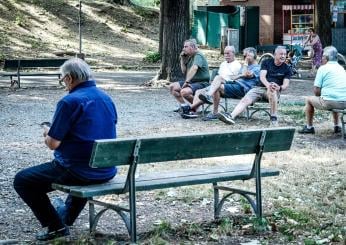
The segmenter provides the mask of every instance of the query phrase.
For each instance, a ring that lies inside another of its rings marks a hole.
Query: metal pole
[[[81,12],[82,5],[81,0],[79,2],[79,54],[83,53],[82,52],[82,37],[81,24],[81,20],[82,10]]]

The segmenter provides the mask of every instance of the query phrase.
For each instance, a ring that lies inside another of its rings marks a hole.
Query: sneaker
[[[204,103],[212,105],[210,104],[213,104],[213,100],[212,96],[209,95],[205,93],[201,93],[200,95],[199,93],[199,99],[203,101]]]
[[[341,133],[341,127],[339,126],[334,126],[334,132],[335,134],[340,133]]]
[[[181,117],[185,119],[193,119],[198,117],[198,116],[195,112],[191,111],[190,111],[186,114],[181,114]]]
[[[223,112],[221,112],[217,114],[218,119],[225,123],[230,125],[235,124],[235,122],[231,116]]]
[[[276,127],[278,126],[278,120],[276,116],[271,116],[271,120],[270,118],[271,122],[271,126]]]
[[[36,239],[40,241],[48,241],[57,238],[67,236],[70,234],[69,231],[68,226],[67,228],[66,226],[62,228],[57,230],[50,231],[48,228],[44,231],[39,232],[36,236]]]
[[[181,106],[181,113],[184,114],[188,114],[191,110],[191,109],[190,105],[183,105],[185,106]]]
[[[182,109],[181,108],[180,106],[173,110],[173,112],[175,112],[180,113]]]
[[[305,125],[302,129],[297,132],[300,134],[315,134],[315,130],[314,127],[311,127],[310,129]]]
[[[209,121],[218,119],[217,115],[212,113],[207,114],[205,117],[202,118],[203,121]]]

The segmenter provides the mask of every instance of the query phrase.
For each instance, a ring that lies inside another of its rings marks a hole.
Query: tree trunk
[[[319,36],[321,40],[322,44],[323,47],[328,46],[332,44],[331,20],[330,5],[330,0],[318,0],[316,1],[317,19],[317,26],[316,31]]]
[[[161,65],[160,71],[158,75],[158,79],[166,79],[170,81],[175,81],[183,79],[183,75],[181,71],[180,66],[179,55],[183,47],[183,43],[189,36],[189,0],[161,0],[161,6],[163,10],[161,16],[161,20],[163,24],[162,38]]]
[[[163,17],[164,6],[165,2],[162,0],[160,2],[160,7],[159,24],[159,51],[160,57],[162,57],[163,41],[163,28],[164,24]]]

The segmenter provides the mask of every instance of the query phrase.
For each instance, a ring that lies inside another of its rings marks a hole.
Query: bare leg
[[[192,104],[193,102],[193,98],[194,98],[192,89],[190,87],[186,87],[182,89],[181,89],[180,93],[182,97]]]
[[[340,125],[339,122],[340,122],[339,119],[339,113],[335,112],[332,112],[333,122],[334,122],[334,126],[336,126]]]
[[[220,89],[218,89],[213,95],[213,114],[217,114],[218,113],[218,109],[220,101]],[[223,86],[222,84],[221,86]]]
[[[307,126],[313,126],[314,107],[313,106],[311,102],[311,97],[307,97],[306,99],[306,103],[305,110]]]
[[[218,76],[220,75],[216,76],[212,82],[208,91],[207,94],[211,96],[215,96],[214,95],[218,90],[219,92],[219,89],[222,83],[224,83],[224,79],[220,76]]]
[[[249,105],[253,104],[254,101],[249,97],[248,97],[245,95],[236,106],[232,112],[231,115],[232,118],[234,119],[246,109]]]
[[[193,99],[193,104],[192,102],[191,108],[193,111],[197,111],[198,107],[204,104],[204,102],[203,101],[199,99],[199,94],[200,94],[206,91],[206,89],[200,89],[198,90],[197,90]]]
[[[175,82],[173,83],[169,86],[170,92],[180,104],[186,103],[185,102],[182,96],[181,95],[181,88],[179,82]]]
[[[270,110],[271,116],[277,116],[278,106],[278,98],[277,91],[272,91],[268,89],[267,91],[267,95],[269,102],[270,106]]]

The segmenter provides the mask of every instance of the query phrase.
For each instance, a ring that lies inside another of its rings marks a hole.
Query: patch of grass
[[[155,51],[149,51],[145,54],[145,58],[144,56],[143,61],[150,63],[155,63],[159,62],[161,58],[159,52]]]
[[[153,231],[154,236],[157,237],[167,237],[173,230],[171,224],[169,222],[162,220],[156,225]]]
[[[234,230],[234,225],[232,220],[228,218],[223,218],[225,219],[221,219],[220,222],[218,229],[220,234],[225,235],[227,235],[232,234],[233,228]]]
[[[26,20],[24,14],[23,14],[19,12],[18,11],[15,17],[15,24],[19,26],[24,27],[26,26]]]
[[[252,212],[252,208],[250,204],[247,200],[247,199],[241,196],[240,199],[240,203],[243,210],[245,214],[250,214]]]

